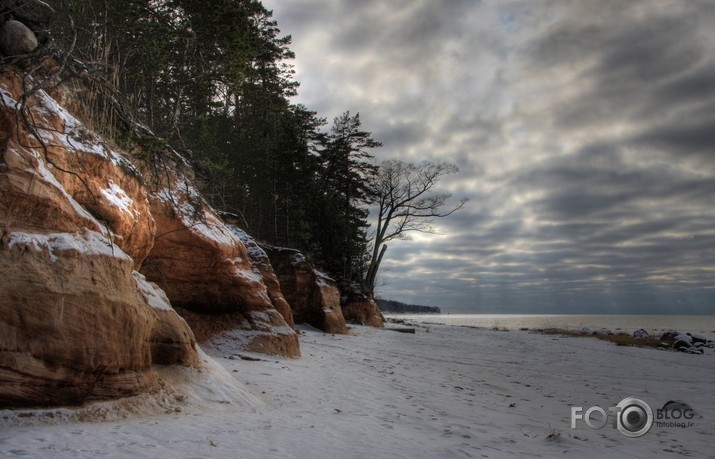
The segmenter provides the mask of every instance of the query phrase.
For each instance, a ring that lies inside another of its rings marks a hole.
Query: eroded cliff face
[[[266,252],[277,275],[283,294],[290,305],[296,323],[307,323],[327,333],[347,334],[348,331],[340,305],[340,293],[334,281],[326,275],[313,267],[301,252],[293,249],[283,248],[266,248]]]
[[[260,275],[254,272],[245,247],[204,201],[193,185],[191,168],[172,150],[154,152],[136,167],[125,155],[86,128],[41,89],[28,98],[22,111],[23,84],[18,71],[8,66],[0,71],[0,316],[0,407],[68,404],[137,394],[158,387],[154,365],[200,366],[194,335],[184,319],[177,314],[171,303],[180,305],[211,322],[220,314],[231,314],[243,324],[236,333],[249,350],[299,356],[298,337],[277,309]]]
[[[263,248],[249,235],[239,227],[229,214],[223,213],[222,217],[230,231],[236,235],[242,242],[246,248],[254,273],[260,275],[267,288],[268,295],[274,307],[283,317],[286,322],[291,328],[295,328],[295,324],[290,306],[283,295],[280,283],[274,270],[269,257]]]
[[[0,74],[0,239],[0,406],[42,405],[76,403],[91,399],[126,396],[153,389],[157,383],[152,364],[198,365],[193,333],[168,303],[162,291],[135,270],[151,249],[155,229],[147,198],[138,175],[131,165],[73,118],[41,90],[27,100],[26,118],[31,119],[33,128],[23,125],[20,107],[22,84],[16,72],[6,68]]]
[[[375,327],[384,327],[385,319],[374,300],[366,298],[354,298],[343,302],[342,307],[342,312],[346,322]]]
[[[157,230],[153,245],[140,270],[150,280],[157,283],[165,292],[173,305],[195,313],[186,316],[192,326],[204,330],[225,330],[225,324],[236,324],[247,349],[265,353],[300,357],[298,337],[275,306],[261,272],[255,272],[245,246],[234,231],[229,229],[216,212],[206,203],[193,183],[193,171],[181,156],[168,148],[153,152],[140,164],[143,175],[148,179],[150,211],[156,223]]]

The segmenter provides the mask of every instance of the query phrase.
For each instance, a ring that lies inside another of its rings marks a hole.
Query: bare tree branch
[[[406,163],[399,161],[386,161],[379,166],[378,175],[373,184],[373,189],[378,207],[378,218],[376,230],[373,239],[372,254],[363,287],[366,293],[373,297],[378,271],[387,247],[386,243],[394,239],[406,239],[411,232],[434,234],[433,222],[435,218],[444,218],[462,208],[468,200],[464,198],[455,206],[447,210],[442,209],[451,195],[447,193],[441,193],[431,190],[442,177],[458,172],[457,166],[447,163],[426,162],[418,164]]]

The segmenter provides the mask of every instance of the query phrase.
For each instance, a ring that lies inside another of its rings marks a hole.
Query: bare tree
[[[378,209],[378,219],[372,246],[372,254],[363,285],[364,292],[373,297],[377,275],[387,247],[386,243],[394,239],[406,239],[409,232],[434,233],[433,219],[448,216],[463,207],[468,199],[462,199],[459,204],[446,211],[442,209],[451,195],[432,191],[433,186],[443,177],[458,172],[456,165],[445,163],[424,162],[419,164],[405,163],[401,161],[392,160],[381,163],[373,190]]]

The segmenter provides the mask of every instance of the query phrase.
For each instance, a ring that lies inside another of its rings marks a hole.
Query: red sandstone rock
[[[191,183],[191,168],[177,155],[168,150],[141,172],[40,90],[26,101],[33,126],[24,126],[17,103],[22,93],[21,80],[10,66],[0,71],[0,260],[0,407],[80,403],[86,400],[133,395],[156,387],[157,381],[152,364],[200,366],[193,333],[184,320],[174,312],[164,291],[134,270],[141,266],[151,280],[159,281],[174,301],[205,313],[228,311],[240,316],[246,325],[237,332],[250,350],[299,356],[298,337],[276,310],[260,276],[254,273],[244,247],[204,202]],[[156,185],[149,193],[146,181]]]
[[[29,406],[76,403],[87,400],[133,395],[155,387],[156,379],[152,364],[176,364],[198,366],[193,334],[186,324],[171,308],[162,292],[133,269],[136,261],[127,252],[140,259],[146,254],[153,238],[153,224],[145,194],[130,169],[125,169],[118,155],[106,148],[94,135],[73,139],[73,133],[84,128],[41,91],[27,101],[37,127],[36,136],[18,122],[16,103],[21,94],[18,78],[6,69],[0,76],[0,128],[0,215],[0,406]]]
[[[283,295],[280,284],[267,254],[255,241],[251,236],[234,224],[229,223],[234,220],[229,215],[224,213],[220,216],[227,222],[227,226],[242,242],[246,248],[252,266],[255,273],[261,276],[266,287],[268,295],[274,307],[283,317],[286,322],[291,328],[295,328],[295,325],[290,306]]]
[[[297,333],[286,325],[281,315],[276,311],[237,313],[217,314],[199,314],[179,308],[179,312],[189,323],[197,339],[202,345],[206,344],[216,349],[225,349],[228,357],[236,348],[271,355],[280,355],[295,358],[300,357]],[[295,342],[286,338],[291,336],[295,338]]]
[[[112,242],[133,258],[135,267],[140,266],[152,246],[155,234],[155,225],[150,213],[146,190],[138,172],[127,159],[109,147],[95,134],[87,129],[43,91],[38,91],[28,108],[34,124],[31,130],[20,121],[19,113],[15,108],[15,97],[19,97],[22,92],[19,76],[6,70],[0,77],[11,94],[5,107],[0,106],[0,117],[6,120],[0,123],[8,127],[8,138],[14,140],[6,149],[6,162],[29,161],[21,171],[21,165],[15,164],[19,176],[13,177],[13,181],[33,181],[36,174],[41,173],[51,186],[42,192],[16,186],[13,197],[24,196],[29,199],[47,199],[46,193],[69,195],[74,205],[60,211],[66,218],[77,223],[91,214],[91,222],[78,225],[102,232],[111,231]],[[43,227],[40,220],[44,218],[61,225],[63,217],[58,214],[48,215],[35,211],[24,215],[13,212],[6,213],[7,217],[23,221],[28,218]]]
[[[141,272],[163,289],[173,305],[200,314],[230,314],[242,316],[242,322],[251,325],[245,332],[246,347],[270,354],[281,354],[293,357],[301,355],[297,335],[276,310],[261,273],[254,272],[245,246],[203,199],[193,184],[193,171],[181,156],[169,149],[154,153],[143,165],[143,173],[149,179],[152,190],[149,197],[151,212],[157,225],[157,233],[152,250],[142,265]]]
[[[376,327],[383,327],[385,320],[374,300],[363,299],[361,300],[347,301],[342,307],[343,316],[347,322]]]
[[[296,323],[307,323],[316,327],[327,333],[347,334],[348,332],[340,305],[340,293],[334,281],[326,275],[315,269],[305,258],[303,254],[296,250],[284,248],[267,248],[266,250],[280,283],[282,292],[290,305]]]

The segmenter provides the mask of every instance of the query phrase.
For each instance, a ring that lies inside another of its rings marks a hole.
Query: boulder
[[[46,2],[42,1],[16,0],[0,0],[0,12],[13,17],[26,25],[36,33],[47,29],[50,24],[52,17],[55,13],[54,9]]]
[[[29,53],[35,50],[39,44],[33,31],[21,22],[16,20],[8,20],[0,29],[0,51],[7,56],[15,56]]]
[[[340,304],[340,293],[335,282],[329,277],[312,266],[301,252],[293,249],[270,247],[266,247],[265,250],[277,275],[283,293],[291,308],[295,323],[307,323],[327,333],[347,334],[348,330],[342,312]]]
[[[662,340],[674,340],[676,336],[680,334],[681,333],[674,330],[670,330],[662,333],[659,338]]]
[[[641,328],[639,329],[638,329],[633,332],[633,337],[638,338],[646,338],[650,336],[648,332],[645,329]]]

